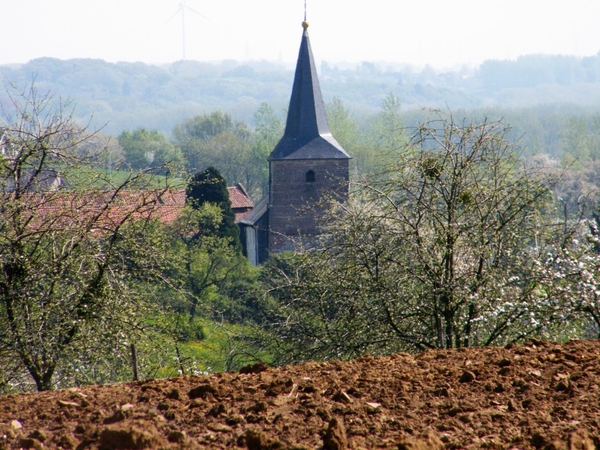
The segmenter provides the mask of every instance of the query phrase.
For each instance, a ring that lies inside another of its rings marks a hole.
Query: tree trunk
[[[53,375],[55,370],[55,366],[53,366],[42,373],[40,371],[33,368],[27,368],[34,381],[38,392],[53,390],[54,387],[53,382]]]

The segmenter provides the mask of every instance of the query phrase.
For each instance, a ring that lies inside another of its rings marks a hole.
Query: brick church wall
[[[349,159],[316,159],[314,160],[276,160],[270,162],[269,234],[269,253],[295,249],[298,237],[304,240],[318,234],[318,223],[327,205],[325,201],[331,198],[341,201],[347,200],[348,192]]]

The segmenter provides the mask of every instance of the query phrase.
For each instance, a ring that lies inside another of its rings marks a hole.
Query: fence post
[[[137,359],[135,346],[133,343],[130,345],[131,353],[131,360],[133,375],[133,379],[134,381],[138,381],[138,380]]]

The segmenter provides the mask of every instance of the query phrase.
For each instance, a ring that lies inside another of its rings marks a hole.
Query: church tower
[[[326,114],[308,34],[308,22],[302,23],[303,31],[284,135],[269,157],[269,198],[268,202],[269,218],[269,230],[268,249],[270,253],[293,250],[298,239],[307,239],[318,234],[317,223],[324,209],[322,201],[330,197],[343,201],[348,197],[349,163],[350,157],[332,135],[327,122]]]
[[[253,264],[262,263],[270,254],[297,249],[297,243],[306,244],[319,234],[318,223],[327,207],[327,200],[333,198],[342,202],[348,197],[349,163],[350,157],[332,135],[327,122],[326,114],[308,34],[308,23],[303,21],[303,32],[294,79],[284,135],[269,156],[269,193],[241,223],[246,253]]]

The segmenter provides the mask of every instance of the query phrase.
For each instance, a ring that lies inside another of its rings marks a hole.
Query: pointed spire
[[[284,135],[269,157],[270,160],[291,159],[346,159],[351,158],[331,134],[326,118],[325,107],[320,88],[316,69],[308,35],[308,24],[305,20],[302,24],[304,30],[300,47]]]

